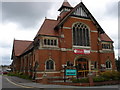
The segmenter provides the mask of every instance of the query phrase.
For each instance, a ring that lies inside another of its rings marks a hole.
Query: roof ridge
[[[32,42],[34,41],[26,40],[13,40],[16,41],[24,41],[28,42]]]
[[[43,22],[38,31],[34,38],[34,39],[38,36],[40,31],[44,24],[47,19],[45,18]]]
[[[56,21],[58,20],[52,19],[44,19],[47,20],[52,20]]]

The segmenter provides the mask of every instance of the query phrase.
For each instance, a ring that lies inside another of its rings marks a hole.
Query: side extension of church
[[[38,32],[33,41],[18,40],[14,40],[12,53],[12,57],[11,57],[13,61],[12,64],[12,70],[15,72],[22,72],[25,74],[30,76],[36,80],[38,80],[42,79],[43,75],[45,74],[49,77],[64,77],[63,65],[64,66],[73,67],[77,67],[77,77],[87,76],[89,72],[94,72],[92,73],[98,74],[98,72],[101,72],[109,70],[116,70],[114,52],[113,42],[110,38],[101,27],[83,3],[84,2],[80,2],[77,6],[73,7],[65,0],[60,8],[59,7],[60,14],[57,19],[58,20],[49,19],[45,19],[41,27]]]

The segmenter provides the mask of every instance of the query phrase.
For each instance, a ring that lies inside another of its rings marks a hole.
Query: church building
[[[14,40],[13,45],[13,47],[11,59],[13,60],[12,65],[12,70],[15,72],[22,72],[25,74],[30,76],[36,80],[38,80],[42,79],[44,74],[46,74],[48,78],[49,77],[64,77],[64,72],[65,68],[70,69],[76,69],[77,71],[77,76],[73,76],[76,77],[85,77],[87,76],[89,72],[91,72],[96,75],[100,72],[103,72],[109,70],[116,70],[114,52],[113,42],[111,39],[105,32],[96,20],[83,3],[84,2],[81,2],[77,5],[74,7],[71,6],[67,0],[64,0],[64,1],[61,6],[58,10],[60,13],[57,19],[56,20],[50,19],[45,19],[43,23],[38,32],[33,40],[34,41],[18,40]]]

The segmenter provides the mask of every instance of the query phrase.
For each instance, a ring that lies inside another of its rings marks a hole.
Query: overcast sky
[[[63,2],[63,0],[59,0],[59,3],[58,0],[34,0],[34,2],[29,0],[17,0],[17,2],[14,0],[5,0],[1,2],[0,3],[0,21],[3,20],[0,23],[0,56],[2,60],[2,63],[0,64],[7,65],[11,64],[11,58],[13,42],[14,39],[23,40],[33,40],[33,39],[38,31],[45,18],[46,17],[52,19],[57,19],[57,17],[59,14],[58,10]],[[111,38],[114,42],[115,55],[116,59],[118,55],[118,1],[120,0],[82,0],[85,5],[96,19],[101,26],[104,30]],[[73,7],[77,5],[80,1],[81,0],[68,0],[69,2]],[[52,2],[47,2],[50,1]]]

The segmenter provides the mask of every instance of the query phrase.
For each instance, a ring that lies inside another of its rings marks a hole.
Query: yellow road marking
[[[6,78],[8,82],[14,85],[25,88],[32,88],[34,87],[30,87],[17,84],[13,82],[7,78]]]

